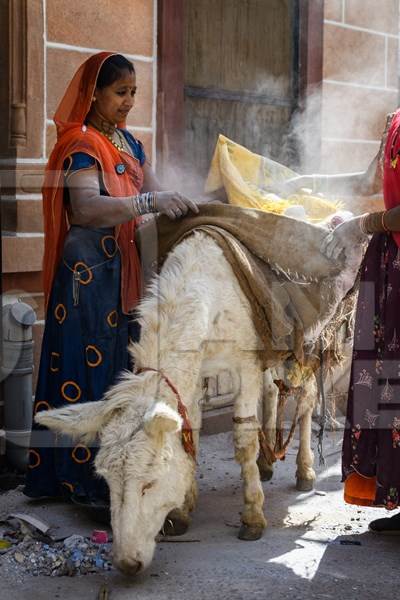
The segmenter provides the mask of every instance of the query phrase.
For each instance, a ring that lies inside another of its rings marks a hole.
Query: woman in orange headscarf
[[[135,243],[135,223],[145,213],[161,212],[173,220],[198,209],[193,202],[175,192],[162,191],[147,162],[142,144],[125,127],[126,118],[133,106],[136,89],[135,71],[131,62],[121,55],[103,52],[91,57],[81,65],[69,85],[54,117],[57,128],[57,142],[52,152],[46,169],[43,193],[45,248],[43,268],[45,297],[47,312],[34,412],[59,407],[65,404],[99,400],[122,370],[130,367],[127,349],[129,338],[138,339],[137,325],[132,317],[140,292],[140,265]],[[107,501],[107,489],[104,480],[94,476],[93,465],[94,449],[65,439],[62,444],[49,432],[34,425],[25,493],[31,497],[63,495],[90,505]]]

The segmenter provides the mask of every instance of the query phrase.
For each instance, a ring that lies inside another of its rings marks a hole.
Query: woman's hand
[[[180,218],[187,214],[189,210],[196,214],[199,212],[199,208],[193,201],[177,192],[163,191],[161,192],[156,192],[156,211],[167,216],[172,220]]]
[[[362,243],[366,239],[367,235],[361,231],[360,224],[361,217],[354,217],[336,227],[334,230],[325,237],[321,244],[320,251],[330,259],[337,260],[341,252],[349,245],[354,245],[354,242]]]

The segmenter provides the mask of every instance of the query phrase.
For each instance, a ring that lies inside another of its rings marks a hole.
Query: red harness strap
[[[299,415],[299,406],[300,398],[296,398],[296,408],[295,413],[287,439],[284,442],[283,435],[283,421],[285,405],[289,394],[291,390],[286,386],[282,380],[273,380],[279,390],[279,399],[277,412],[276,433],[275,443],[272,447],[268,441],[262,428],[259,426],[258,431],[260,450],[268,462],[272,464],[277,460],[285,460],[287,449],[294,435]],[[248,417],[233,417],[233,422],[237,424],[250,423],[258,423],[257,416],[250,416]],[[301,393],[299,390],[297,394]]]
[[[187,412],[187,410],[176,387],[162,371],[157,369],[144,367],[138,370],[137,374],[150,371],[158,373],[176,396],[178,405],[178,411],[183,421],[182,434],[182,443],[185,450],[195,461],[196,459],[196,451],[193,436],[193,432]]]

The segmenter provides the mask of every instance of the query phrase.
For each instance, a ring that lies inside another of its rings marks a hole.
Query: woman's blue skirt
[[[54,281],[47,312],[34,409],[35,413],[52,408],[100,400],[105,392],[117,379],[121,371],[132,368],[127,348],[130,338],[136,341],[139,337],[138,323],[131,317],[123,314],[121,310],[120,287],[121,264],[119,250],[111,228],[94,229],[72,226],[65,241],[63,256]],[[105,481],[95,474],[93,465],[96,449],[59,434],[54,434],[34,423],[33,427],[25,494],[31,497],[72,497],[83,502],[108,501],[108,491]],[[79,271],[80,282],[74,281],[74,271]]]

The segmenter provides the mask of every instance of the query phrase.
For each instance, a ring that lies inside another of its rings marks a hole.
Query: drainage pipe
[[[32,389],[33,353],[32,324],[36,321],[36,314],[32,307],[25,303],[18,301],[12,304],[8,304],[3,307],[3,364],[2,371],[4,402],[4,425],[6,441],[6,461],[8,466],[21,472],[26,471],[32,423],[33,393]]]

